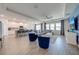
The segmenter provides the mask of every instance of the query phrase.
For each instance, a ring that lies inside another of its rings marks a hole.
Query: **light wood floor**
[[[74,55],[79,54],[79,48],[75,47],[77,46],[68,45],[65,41],[64,37],[60,36],[55,36],[51,37],[49,49],[44,49],[40,48],[38,44],[38,40],[37,40],[34,42],[30,42],[28,36],[22,37],[18,37],[10,36],[6,38],[3,40],[3,48],[0,48],[0,54],[3,55]]]

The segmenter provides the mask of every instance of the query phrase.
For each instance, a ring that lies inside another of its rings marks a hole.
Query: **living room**
[[[74,55],[74,54],[78,55],[79,54],[78,50],[79,51],[79,44],[78,33],[77,35],[78,31],[78,27],[77,27],[79,23],[78,22],[78,13],[79,15],[78,9],[79,11],[78,7],[79,5],[78,3],[74,4],[76,3],[48,3],[49,4],[45,3],[32,3],[26,4],[28,3],[21,3],[23,4],[19,3],[20,4],[16,3],[10,4],[6,3],[2,3],[1,5],[0,3],[0,9],[1,7],[0,12],[0,40],[1,44],[0,48],[1,53],[0,54],[6,55],[10,54],[8,55],[17,55],[15,54],[20,55]]]

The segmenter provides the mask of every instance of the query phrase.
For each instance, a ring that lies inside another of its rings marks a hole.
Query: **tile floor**
[[[5,38],[3,41],[3,48],[0,48],[0,55],[79,55],[79,48],[78,48],[75,46],[67,44],[64,37],[62,36],[53,36],[51,37],[49,49],[44,49],[40,48],[38,44],[38,40],[37,40],[34,42],[30,42],[28,36],[20,37],[8,36],[10,37]]]

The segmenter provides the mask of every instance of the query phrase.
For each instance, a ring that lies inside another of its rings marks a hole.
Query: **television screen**
[[[72,18],[69,18],[70,30],[75,30],[75,22],[74,17],[70,17]]]
[[[75,22],[74,21],[74,17],[70,17],[72,18],[69,18],[69,22],[70,24],[74,24]]]

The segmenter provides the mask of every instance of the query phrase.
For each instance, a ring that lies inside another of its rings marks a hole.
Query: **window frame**
[[[41,24],[36,24],[36,29],[37,31],[41,30]]]
[[[50,24],[46,24],[46,30],[50,30]],[[47,25],[48,25],[48,28],[47,28]],[[49,29],[48,29],[49,28]]]
[[[61,23],[59,21],[59,25],[57,22],[56,25],[56,30],[59,31],[61,30]]]
[[[50,30],[56,30],[55,29],[55,24],[53,23],[51,24],[50,25]],[[54,26],[51,26],[52,25]],[[54,29],[52,29],[52,28],[53,28]]]

